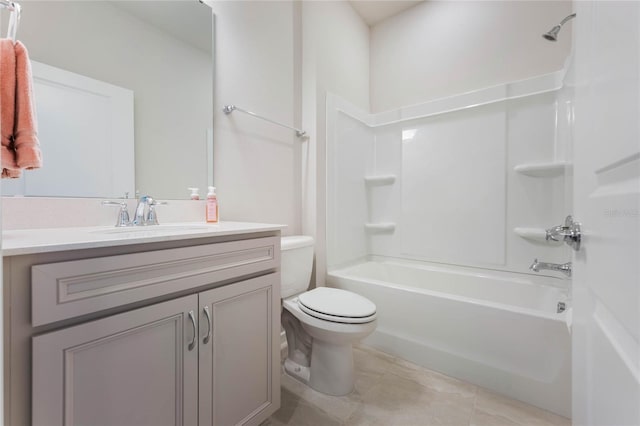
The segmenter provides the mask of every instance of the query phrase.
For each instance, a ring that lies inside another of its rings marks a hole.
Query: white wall
[[[326,146],[327,142],[326,125],[326,93],[336,93],[363,109],[369,110],[369,28],[346,1],[304,1],[302,5],[302,48],[303,54],[302,85],[303,99],[302,107],[304,128],[309,132],[310,138],[303,146],[302,159],[303,175],[303,233],[313,235],[316,240],[316,285],[323,285],[326,266]]]
[[[557,43],[547,42],[540,36],[572,12],[570,1],[427,1],[371,27],[371,100],[372,112],[379,112],[419,103],[438,98],[552,72],[562,68],[571,46],[571,28],[564,28]]]
[[[177,39],[106,2],[63,2],[38,1],[25,3],[18,34],[29,50],[31,59],[123,87],[134,91],[135,123],[136,188],[157,197],[186,199],[188,195],[187,186],[198,186],[202,188],[207,185],[206,132],[211,125],[212,106],[211,102],[212,80],[211,55]],[[41,141],[42,145],[56,141]]]
[[[295,124],[296,112],[295,70],[296,62],[294,22],[296,15],[293,2],[263,1],[216,1],[210,3],[216,16],[215,45],[214,148],[214,181],[218,188],[221,220],[249,221],[288,224],[285,234],[300,233],[301,190],[300,181],[300,141],[292,131],[237,112],[228,116],[221,112],[224,104],[233,104],[289,125]]]

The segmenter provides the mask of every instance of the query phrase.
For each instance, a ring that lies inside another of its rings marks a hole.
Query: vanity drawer
[[[254,239],[104,257],[37,265],[32,266],[31,292],[32,306],[32,326],[39,326],[136,302],[261,272],[279,268],[279,238],[268,237]]]

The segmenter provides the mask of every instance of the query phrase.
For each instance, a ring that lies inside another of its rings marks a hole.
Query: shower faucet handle
[[[577,252],[580,248],[581,240],[581,224],[574,221],[572,215],[567,215],[564,225],[555,226],[546,230],[546,240],[559,241],[563,241]]]
[[[560,238],[561,236],[564,237],[565,230],[564,226],[560,225],[547,229],[546,232],[545,240],[547,241],[551,240],[552,241],[561,241]]]

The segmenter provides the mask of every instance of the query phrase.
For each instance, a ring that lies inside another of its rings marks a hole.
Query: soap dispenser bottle
[[[219,219],[218,214],[218,204],[217,197],[215,192],[216,188],[210,185],[208,188],[209,191],[207,195],[206,206],[206,221],[209,223],[217,223]]]
[[[200,200],[199,191],[199,189],[195,187],[186,188],[191,191],[190,198],[192,200]]]

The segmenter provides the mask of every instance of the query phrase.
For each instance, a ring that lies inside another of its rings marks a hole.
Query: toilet
[[[281,320],[285,332],[288,345],[288,352],[284,367],[286,373],[322,393],[337,396],[347,395],[354,389],[354,369],[352,344],[371,334],[376,329],[376,305],[366,298],[348,291],[325,287],[321,287],[307,291],[312,269],[314,248],[314,239],[308,236],[282,237],[281,244],[281,271],[282,279],[281,294],[283,305]]]

